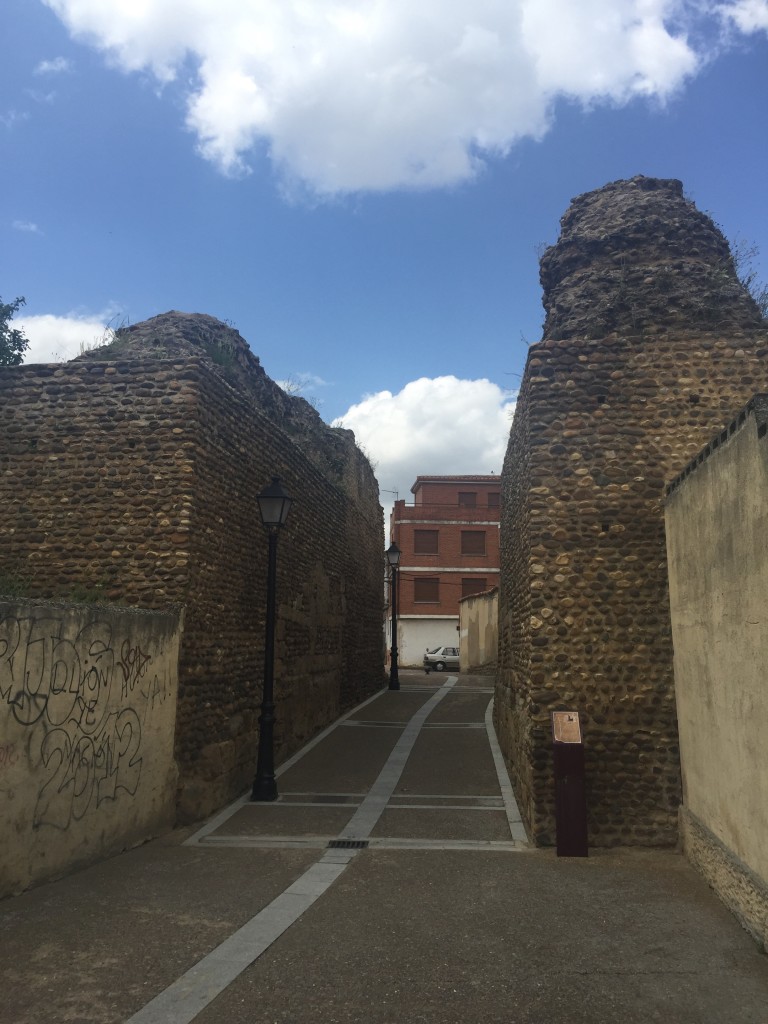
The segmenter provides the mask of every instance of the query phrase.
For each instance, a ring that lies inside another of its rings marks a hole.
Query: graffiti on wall
[[[23,751],[33,775],[40,779],[34,811],[33,827],[49,826],[63,831],[107,800],[114,801],[122,794],[136,795],[142,771],[142,730],[150,714],[170,697],[170,682],[165,669],[154,670],[155,658],[132,639],[116,637],[109,621],[91,621],[71,639],[65,638],[63,620],[48,614],[38,617],[0,619],[0,713],[10,724],[17,723],[11,735],[22,738],[0,745],[0,774],[16,765]]]

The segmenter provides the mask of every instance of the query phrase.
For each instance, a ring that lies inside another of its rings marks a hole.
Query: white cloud
[[[56,74],[69,72],[73,69],[70,61],[63,57],[57,57],[51,60],[46,60],[40,61],[34,70],[35,75]]]
[[[409,490],[418,475],[500,474],[515,406],[515,396],[486,379],[462,380],[450,375],[434,378],[423,378],[410,382],[397,394],[385,391],[367,396],[333,423],[354,431],[357,442],[370,458],[380,487],[386,524],[395,494],[409,502],[414,499]]]
[[[582,0],[574,4],[557,0],[529,0],[523,4],[522,30],[527,49],[535,61],[537,85],[549,96],[565,94],[587,103],[603,99],[624,103],[637,96],[666,98],[697,70],[699,59],[683,32],[673,33],[667,23],[679,5],[663,0],[607,0]]]
[[[38,363],[63,362],[78,356],[85,349],[91,348],[103,342],[110,332],[109,323],[114,317],[114,309],[95,315],[72,313],[62,316],[47,314],[14,318],[14,326],[22,330],[30,343],[24,358],[24,363]]]
[[[246,173],[253,152],[265,147],[285,183],[298,183],[320,195],[366,190],[442,186],[473,178],[490,155],[505,154],[522,137],[540,138],[550,126],[554,101],[563,95],[587,105],[599,102],[624,103],[638,96],[664,102],[697,71],[704,59],[692,41],[706,27],[718,26],[724,11],[746,32],[763,22],[767,0],[578,0],[268,0],[147,0],[104,4],[103,0],[45,0],[78,38],[96,45],[123,71],[149,71],[163,84],[176,80],[187,97],[187,126],[196,134],[200,152],[227,174]]]
[[[42,234],[38,225],[32,222],[19,220],[15,220],[12,225],[14,229],[23,232],[37,234]]]
[[[721,9],[726,18],[732,20],[739,30],[745,33],[750,33],[762,30],[768,31],[768,0],[736,0],[735,4],[723,4]]]

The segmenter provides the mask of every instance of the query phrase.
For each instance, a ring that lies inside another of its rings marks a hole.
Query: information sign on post
[[[584,752],[579,713],[574,711],[551,712],[556,805],[556,840],[558,856],[588,857],[587,822],[584,761]]]

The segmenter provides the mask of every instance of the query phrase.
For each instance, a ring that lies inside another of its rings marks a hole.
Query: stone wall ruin
[[[186,608],[180,654],[175,750],[180,775],[178,820],[199,819],[245,788],[253,775],[263,667],[267,543],[255,496],[277,474],[296,501],[279,541],[275,696],[277,703],[276,748],[278,763],[346,709],[376,690],[383,681],[381,554],[383,550],[383,520],[374,473],[349,432],[327,427],[305,400],[288,396],[267,376],[239,333],[210,317],[171,312],[119,333],[113,344],[64,365],[30,365],[0,370],[0,493],[5,525],[0,537],[0,572],[30,598],[103,600],[150,609]]]
[[[590,844],[675,844],[681,791],[662,502],[664,487],[749,398],[768,383],[768,335],[757,308],[738,281],[725,241],[715,227],[684,198],[680,182],[637,177],[577,198],[563,218],[561,238],[541,259],[546,313],[545,338],[530,349],[503,470],[500,644],[495,709],[497,729],[529,831],[539,845],[555,842],[550,711],[567,709],[581,712],[586,749]]]

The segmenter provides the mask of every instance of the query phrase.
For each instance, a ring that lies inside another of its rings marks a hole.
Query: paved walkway
[[[279,801],[262,805],[240,800],[196,831],[187,829],[0,904],[0,1023],[5,1024],[188,1024],[394,1022],[637,1022],[768,1024],[768,961],[683,859],[672,852],[596,851],[587,859],[558,859],[552,851],[530,851],[490,725],[489,679],[402,672],[400,693],[381,692],[327,731],[279,770]]]

